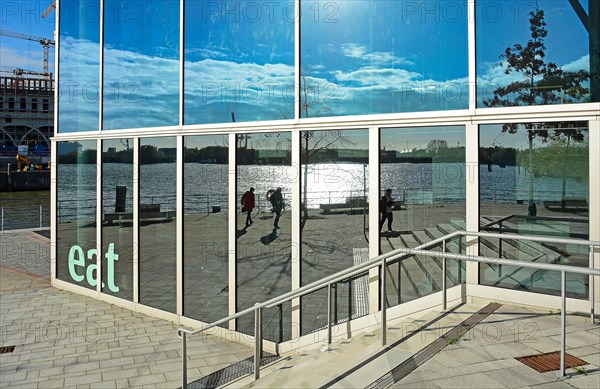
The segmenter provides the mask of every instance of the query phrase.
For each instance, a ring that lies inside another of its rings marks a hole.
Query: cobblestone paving
[[[0,242],[0,346],[16,346],[13,352],[0,355],[0,387],[47,388],[57,387],[108,388],[148,387],[173,388],[181,386],[181,343],[175,332],[178,325],[80,295],[53,288],[49,278],[49,240],[28,232],[12,232],[2,235]],[[193,380],[251,356],[251,349],[233,341],[207,335],[188,339],[188,378]]]

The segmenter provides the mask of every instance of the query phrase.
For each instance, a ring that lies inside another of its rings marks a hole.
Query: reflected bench
[[[544,207],[549,210],[555,210],[559,211],[565,209],[588,210],[588,204],[586,199],[578,198],[573,198],[571,199],[565,199],[563,203],[563,201],[544,201],[543,204]]]
[[[140,204],[140,220],[160,219],[162,221],[166,220],[171,221],[176,215],[176,210],[160,211],[160,204]],[[113,213],[105,213],[103,219],[105,223],[110,225],[115,221],[133,221],[133,213],[129,212],[115,212]]]

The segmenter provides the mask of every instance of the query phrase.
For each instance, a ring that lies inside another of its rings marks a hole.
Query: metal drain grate
[[[16,346],[3,346],[1,347],[0,348],[0,354],[11,353],[14,351],[15,347]]]
[[[189,383],[187,387],[191,389],[209,389],[223,386],[236,379],[253,373],[254,363],[253,357],[249,357],[239,362],[212,373],[193,382]],[[263,356],[261,357],[260,366],[264,366],[277,360],[281,357],[269,353],[263,352]]]
[[[547,372],[561,369],[560,368],[560,351],[547,353],[514,358],[517,360],[539,372]],[[565,368],[570,368],[578,366],[587,365],[588,363],[565,352]]]

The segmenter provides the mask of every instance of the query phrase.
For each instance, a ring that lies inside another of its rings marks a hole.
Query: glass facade
[[[300,118],[315,117],[464,109],[468,107],[468,101],[467,2],[428,1],[424,2],[400,2],[392,0],[362,0],[337,2],[302,0],[301,33]]]
[[[466,215],[466,195],[465,130],[463,126],[388,128],[380,130],[380,187],[381,195],[379,202],[380,224],[380,253],[387,253],[400,247],[413,248],[453,232],[465,229]],[[413,256],[402,261],[390,264],[387,272],[388,302],[393,305],[412,300],[441,290],[442,264],[439,258]],[[447,275],[452,286],[464,282],[462,270],[458,263],[449,261]],[[447,243],[446,251],[463,253],[459,239]],[[426,248],[432,250],[441,250],[441,244]]]
[[[294,83],[294,0],[270,2],[249,2],[234,0],[185,1],[185,68],[184,91],[185,103],[184,124],[192,124],[238,122],[294,118],[295,87]]]
[[[291,135],[288,131],[274,133],[258,133],[250,135],[238,135],[236,147],[237,173],[237,200],[241,211],[238,215],[236,223],[236,277],[237,283],[236,307],[238,311],[248,308],[259,302],[279,296],[291,290],[291,268],[292,256],[291,233],[291,210],[292,194],[290,180],[293,175],[291,163]],[[265,338],[276,341],[289,340],[291,336],[291,304],[288,302],[273,308],[265,309],[263,313],[263,329]],[[254,316],[246,316],[238,319],[238,330],[250,334],[254,333]]]
[[[65,281],[95,290],[98,279],[96,259],[98,255],[96,243],[96,190],[97,180],[96,141],[77,141],[73,142],[57,142],[57,157],[58,165],[56,173],[57,194],[56,215],[56,278]]]
[[[102,148],[102,238],[102,282],[101,291],[132,301],[133,297],[133,206],[134,202],[133,193],[133,139],[125,138],[124,139],[108,140],[103,141]]]
[[[56,150],[54,235],[55,279],[111,296],[156,309],[174,320],[175,315],[209,323],[399,248],[416,248],[457,230],[600,240],[596,200],[600,191],[597,95],[597,26],[581,27],[581,12],[570,2],[548,0],[533,8],[531,2],[459,1],[410,2],[365,0],[333,2],[281,0],[276,2],[105,0],[99,20],[83,17],[101,1],[61,2],[59,12],[60,86],[85,86],[84,91],[59,94],[57,135],[52,140]],[[414,256],[387,264],[385,306],[397,306],[440,291],[444,275],[449,288],[466,282],[512,294],[515,290],[557,295],[560,291],[556,276],[509,267],[448,262],[445,275],[439,258]],[[469,241],[457,238],[445,241],[448,252],[580,266],[586,266],[587,249],[574,244],[549,245],[495,237]],[[263,309],[263,337],[276,343],[311,333],[320,338],[327,324],[327,287],[290,302]],[[382,279],[376,268],[332,284],[332,321],[339,325],[357,319],[364,324],[380,312]],[[568,296],[581,300],[590,296],[587,277],[568,275]],[[530,39],[532,22],[537,28],[532,64],[514,62]],[[244,316],[222,326],[253,335],[254,316]],[[595,2],[580,2],[588,16],[599,13]],[[424,247],[439,253],[442,243]],[[97,265],[102,267],[100,285]]]
[[[480,178],[480,231],[510,233],[589,239],[589,161],[588,122],[543,122],[539,123],[510,123],[480,126],[479,172]],[[482,255],[520,260],[586,266],[588,262],[588,248],[584,246],[530,242],[486,238],[480,240],[480,251]],[[545,272],[511,266],[492,266],[482,265],[480,269],[481,282],[485,284],[560,295],[560,274],[556,272]],[[587,276],[568,274],[568,295],[575,297],[587,297]]]
[[[139,254],[140,258],[139,273],[139,294],[141,303],[170,312],[176,312],[177,295],[176,282],[176,225],[175,220],[177,215],[175,186],[176,188],[176,139],[172,137],[158,137],[140,139],[139,182]]]
[[[478,90],[477,97],[477,107],[504,107],[508,106],[562,104],[599,101],[598,91],[591,88],[598,88],[597,78],[600,53],[597,46],[593,49],[593,34],[598,35],[597,23],[587,21],[593,0],[577,2],[583,7],[586,18],[581,19],[572,3],[558,0],[550,0],[542,2],[517,1],[509,2],[500,2],[493,0],[477,1],[476,9],[477,47],[476,53]],[[595,77],[595,81],[590,84],[590,77]],[[592,71],[591,64],[597,69]]]
[[[183,256],[184,270],[184,302],[183,311],[186,316],[207,322],[213,322],[228,315],[228,256],[229,252],[228,239],[228,196],[229,168],[227,136],[185,136],[183,153],[184,163],[183,183],[184,191],[183,236],[184,252]]]
[[[104,43],[103,130],[110,130],[128,128],[166,126],[179,124],[179,1],[125,0],[104,0]]]
[[[60,89],[58,104],[60,112],[58,123],[58,133],[89,131],[97,131],[99,127],[100,81],[100,0],[75,0],[61,4],[60,21],[59,51],[60,65],[59,69]]]
[[[301,235],[301,277],[302,285],[306,285],[344,269],[368,260],[369,256],[367,234],[368,207],[367,198],[369,180],[368,173],[368,130],[333,130],[331,131],[304,131],[300,132],[301,146],[301,219],[300,223]],[[368,284],[366,275],[342,281],[334,285],[334,321],[339,322],[365,315],[368,311]],[[301,328],[303,334],[311,332],[326,325],[327,299],[327,289],[302,297],[302,309],[303,313]]]

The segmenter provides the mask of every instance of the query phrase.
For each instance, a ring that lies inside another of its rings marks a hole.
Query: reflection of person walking
[[[275,212],[274,227],[276,229],[280,228],[278,224],[284,205],[283,199],[282,192],[280,187],[278,187],[276,191],[272,194],[270,200],[273,207],[273,211]]]
[[[392,231],[393,216],[392,209],[394,202],[393,198],[391,197],[392,191],[391,189],[386,189],[385,194],[380,201],[380,206],[381,220],[379,226],[380,232],[386,219],[387,219],[388,223],[388,231]]]
[[[255,190],[252,186],[249,190],[244,193],[241,199],[242,208],[242,212],[247,212],[246,222],[245,226],[248,227],[253,223],[251,216],[252,211],[255,206],[255,199],[254,190]]]

